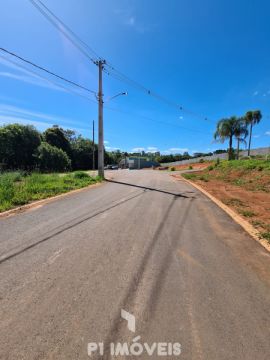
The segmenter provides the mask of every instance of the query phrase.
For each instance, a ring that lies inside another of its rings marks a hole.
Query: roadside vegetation
[[[227,205],[233,208],[257,229],[261,237],[266,239],[270,242],[270,159],[269,155],[264,157],[255,157],[238,160],[224,161],[215,161],[203,171],[181,174],[185,178],[198,183],[210,193]]]
[[[79,171],[67,174],[60,174],[56,173],[50,174],[33,173],[29,174],[21,171],[16,171],[14,172],[8,172],[0,174],[0,212],[8,210],[14,207],[23,205],[31,202],[32,201],[38,200],[50,197],[73,190],[85,187],[89,185],[94,184],[100,181],[100,177],[93,177],[82,171]]]
[[[225,118],[218,121],[214,135],[214,139],[222,143],[227,140],[229,141],[228,154],[228,160],[239,159],[240,143],[246,144],[246,139],[249,134],[248,151],[248,156],[250,156],[251,143],[253,127],[257,124],[259,124],[262,118],[261,110],[256,110],[254,111],[248,111],[244,116],[240,117],[233,116],[229,118]],[[233,140],[236,139],[237,143],[237,151],[234,150],[233,145]]]

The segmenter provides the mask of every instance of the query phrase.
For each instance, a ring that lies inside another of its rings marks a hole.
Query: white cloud
[[[43,130],[44,130],[49,127],[53,125],[52,124],[48,122],[41,121],[27,120],[24,118],[9,116],[4,116],[0,114],[0,125],[4,125],[12,123],[27,124],[32,125]]]
[[[51,82],[44,79],[44,81],[41,77],[37,76],[30,76],[26,75],[18,74],[7,72],[0,72],[0,76],[15,80],[21,81],[25,83],[37,86],[51,89],[64,92],[68,92],[65,89],[52,83]]]
[[[106,150],[111,151],[121,150],[120,149],[119,147],[115,147],[105,146]]]
[[[104,144],[109,144],[109,141],[106,141],[105,139]]]
[[[143,147],[138,147],[134,148],[130,151],[133,152],[140,152],[145,151],[145,148]]]
[[[135,17],[133,16],[131,16],[125,21],[126,25],[133,26],[135,25]]]
[[[255,91],[253,94],[253,96],[257,96],[259,93],[259,91]]]
[[[34,73],[30,71],[25,68],[21,67],[14,62],[12,61],[8,61],[2,58],[0,58],[0,63],[5,66],[9,68],[20,72],[20,74],[16,73],[12,73],[7,71],[4,71],[0,72],[0,76],[8,78],[15,80],[17,80],[30,84],[37,86],[48,88],[64,92],[67,92],[63,87],[59,86],[37,74]],[[26,75],[21,75],[24,74]]]
[[[172,153],[181,153],[188,152],[189,149],[187,148],[171,148],[167,150],[170,151]]]
[[[16,71],[17,72],[3,71],[0,72],[0,77],[3,77],[23,82],[32,85],[40,87],[58,91],[66,93],[70,93],[71,92],[80,96],[87,96],[82,94],[80,90],[65,86],[59,84],[53,80],[49,79],[27,69],[28,68],[21,67],[12,61],[10,62],[0,57],[0,63],[7,67]]]
[[[261,136],[259,135],[253,135],[253,138],[259,138]]]
[[[270,136],[270,131],[266,131],[265,134],[265,135]]]
[[[1,124],[12,123],[16,122],[26,124],[31,124],[38,127],[42,127],[42,128],[51,126],[55,124],[62,126],[67,127],[71,125],[75,130],[84,131],[87,130],[82,127],[78,127],[78,125],[84,126],[84,124],[72,119],[61,117],[57,115],[48,114],[27,109],[15,106],[3,104],[0,103],[0,118]]]
[[[130,9],[115,9],[114,12],[117,16],[121,18],[121,20],[122,24],[126,26],[131,28],[137,32],[143,34],[148,31],[152,31],[156,26],[152,24],[144,24],[137,20],[136,16],[134,14],[134,10]]]
[[[158,148],[156,147],[150,146],[148,147],[147,147],[146,151],[149,152],[153,152],[153,153],[158,151]]]

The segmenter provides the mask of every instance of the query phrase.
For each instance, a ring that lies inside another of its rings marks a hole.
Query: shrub
[[[199,162],[200,163],[204,163],[204,159],[200,159]]]
[[[210,171],[214,170],[214,168],[211,164],[208,168],[209,172]]]
[[[170,169],[171,171],[175,171],[176,170],[175,167],[171,167]]]
[[[216,161],[215,165],[216,167],[219,166],[220,162],[220,158],[217,158]]]
[[[37,157],[39,166],[40,169],[44,171],[63,171],[70,170],[71,166],[71,161],[67,154],[61,149],[58,148],[54,146],[52,146],[47,143],[42,143],[38,148],[38,153]]]
[[[34,154],[41,142],[40,135],[36,129],[32,125],[11,124],[0,127],[0,161],[5,169],[33,169],[35,166],[35,162],[36,160]]]
[[[192,170],[193,168],[193,166],[191,164],[189,167],[189,170]]]
[[[261,234],[260,232],[260,237],[266,239],[270,244],[270,232],[262,232]]]
[[[253,211],[247,210],[242,210],[241,213],[243,216],[248,217],[252,217],[256,215]]]
[[[85,172],[81,171],[77,171],[75,172],[74,172],[73,176],[76,178],[81,179],[85,178],[89,178],[91,176]]]

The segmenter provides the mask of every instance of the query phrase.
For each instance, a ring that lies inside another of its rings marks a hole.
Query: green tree
[[[63,171],[70,170],[71,166],[71,161],[67,154],[63,150],[49,144],[45,142],[43,142],[38,148],[38,152],[37,157],[40,169],[43,171]]]
[[[64,151],[70,156],[71,156],[71,145],[69,139],[70,134],[69,132],[64,130],[57,125],[52,126],[54,127],[49,128],[44,132],[43,137],[44,135],[44,140],[49,144],[63,150]]]
[[[249,131],[248,133],[247,125],[245,119],[246,118],[239,118],[235,129],[235,136],[237,140],[237,159],[239,159],[239,153],[240,143],[242,143],[246,144],[246,142],[245,140],[248,135]]]
[[[35,162],[36,160],[34,155],[37,149],[41,142],[41,137],[39,133],[33,126],[29,125],[23,125],[14,123],[16,124],[11,124],[0,127],[0,163],[4,164],[5,168],[10,169],[25,169],[29,170],[35,167]]]
[[[73,141],[71,146],[72,152],[72,165],[73,169],[80,170],[78,169],[83,170],[92,169],[93,167],[93,143],[91,140],[85,139],[80,136],[75,140]],[[98,155],[98,151],[97,146],[98,145],[94,144],[95,162],[95,168],[97,168]]]
[[[228,139],[229,140],[228,159],[231,160],[233,159],[233,139],[236,135],[238,124],[238,118],[235,116],[233,116],[229,118],[222,119],[218,121],[215,133],[214,134],[214,139],[223,143],[224,141]]]
[[[253,126],[259,123],[262,117],[261,111],[260,110],[256,110],[254,111],[248,111],[245,116],[245,118],[246,124],[250,126],[249,135],[248,153],[248,156],[250,156],[251,141],[252,135]]]

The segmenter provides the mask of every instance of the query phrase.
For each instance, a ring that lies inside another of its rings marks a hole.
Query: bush
[[[38,148],[38,154],[37,156],[39,167],[42,171],[63,171],[70,170],[71,166],[71,161],[67,154],[61,149],[58,148],[54,146],[52,146],[47,143],[42,143]]]
[[[41,142],[40,134],[38,132],[33,126],[27,125],[27,126],[19,124],[11,124],[0,127],[0,161],[5,169],[33,169],[35,166],[35,162],[36,160],[34,154]]]
[[[220,158],[217,158],[216,161],[215,165],[216,167],[220,165]]]
[[[211,164],[208,168],[209,172],[210,171],[214,170],[214,168]]]
[[[76,178],[81,179],[85,178],[89,178],[91,176],[85,172],[81,171],[77,171],[75,172],[74,172],[73,176]]]
[[[171,171],[175,171],[176,170],[175,167],[171,167],[170,169]]]
[[[204,163],[204,159],[200,159],[199,162],[200,163]]]
[[[189,170],[192,170],[193,168],[193,166],[191,164],[189,167]]]

